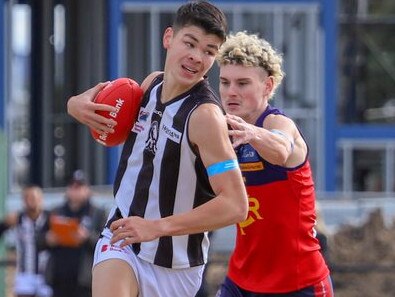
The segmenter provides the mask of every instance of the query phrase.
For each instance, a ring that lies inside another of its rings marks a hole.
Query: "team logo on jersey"
[[[138,121],[144,122],[147,121],[149,114],[149,112],[147,112],[143,109],[141,109],[140,113],[139,111]]]
[[[159,115],[161,118],[163,114],[162,111],[155,109],[154,108],[153,113]]]
[[[155,155],[157,150],[157,144],[159,133],[159,125],[158,121],[153,121],[151,125],[150,130],[148,134],[148,138],[146,141],[146,145],[145,149],[149,151]]]
[[[259,210],[260,207],[259,200],[253,197],[250,197],[248,198],[249,202],[249,209],[248,218],[244,221],[238,224],[239,225],[241,234],[244,235],[246,234],[244,230],[244,228],[252,224],[257,220],[261,220],[264,218],[260,215]]]
[[[132,132],[139,133],[144,130],[144,126],[139,122],[146,122],[148,118],[150,113],[145,111],[144,108],[141,108],[141,109],[139,112],[138,118],[134,125],[132,129]]]
[[[138,133],[139,133],[144,130],[144,127],[140,124],[138,123],[140,122],[136,122],[133,127],[132,130],[133,132]]]
[[[243,145],[236,151],[239,159],[241,162],[248,163],[256,162],[260,159],[258,154],[255,150],[251,145],[247,144],[248,145]]]
[[[242,172],[259,171],[264,169],[264,165],[263,162],[259,161],[260,162],[243,163],[239,163],[240,168]]]
[[[164,124],[161,129],[168,137],[170,139],[177,143],[180,143],[181,139],[181,134],[180,132],[176,130],[171,127],[168,127],[168,126]]]
[[[118,246],[114,245],[110,244],[112,245],[105,244],[103,246],[102,244],[101,250],[102,254],[104,252],[111,251],[124,252],[124,249]]]

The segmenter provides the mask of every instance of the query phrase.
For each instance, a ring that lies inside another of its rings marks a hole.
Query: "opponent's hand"
[[[230,136],[232,140],[232,144],[234,148],[238,147],[239,145],[249,143],[256,135],[255,126],[250,124],[246,122],[241,118],[237,116],[228,114],[227,113],[226,118],[227,122],[231,127],[234,130],[229,130],[229,136]]]
[[[111,244],[115,243],[122,240],[120,247],[123,247],[133,243],[136,243],[150,241],[155,239],[160,236],[158,236],[158,222],[151,220],[147,220],[137,216],[132,216],[115,221],[111,224],[110,229],[114,235],[111,239]]]
[[[80,122],[86,125],[100,134],[105,132],[108,133],[113,133],[114,129],[109,127],[116,126],[116,121],[103,117],[94,111],[99,110],[111,112],[115,112],[115,107],[109,105],[103,104],[93,103],[95,96],[110,82],[103,82],[105,83],[100,83],[84,92],[78,95],[72,97],[68,100],[67,105],[67,111],[69,115],[70,115]]]

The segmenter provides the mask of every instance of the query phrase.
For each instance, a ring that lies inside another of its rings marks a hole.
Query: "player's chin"
[[[240,105],[232,104],[226,104],[225,103],[224,108],[226,112],[227,113],[231,115],[234,115],[239,116],[241,110]]]

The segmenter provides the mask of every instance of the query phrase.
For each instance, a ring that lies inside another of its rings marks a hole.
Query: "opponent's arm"
[[[262,158],[273,164],[288,167],[294,167],[304,162],[307,152],[307,146],[300,134],[293,121],[290,119],[281,115],[271,115],[264,121],[264,127],[259,127],[246,122],[238,116],[231,115],[227,115],[227,122],[232,128],[229,133],[233,140],[233,146],[236,147],[242,144],[249,143],[259,154]]]

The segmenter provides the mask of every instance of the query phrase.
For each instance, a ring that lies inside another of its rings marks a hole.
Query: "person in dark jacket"
[[[64,204],[54,209],[51,213],[50,221],[47,232],[41,236],[41,245],[49,247],[50,255],[46,272],[46,280],[52,286],[53,292],[53,297],[91,297],[91,271],[93,260],[93,255],[96,242],[107,218],[104,210],[92,204],[91,200],[92,192],[89,184],[84,174],[81,170],[77,170],[74,174],[67,187],[65,196],[66,200]]]

